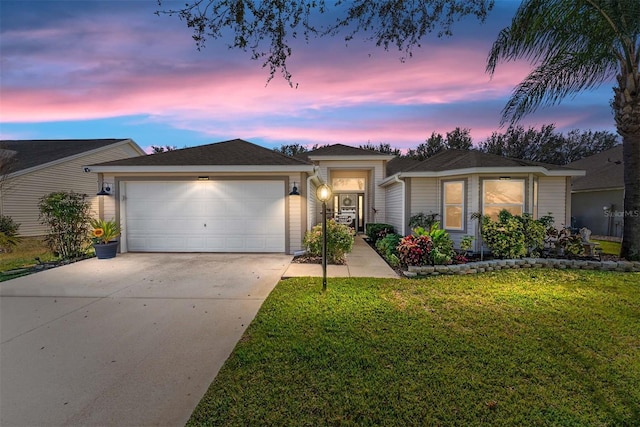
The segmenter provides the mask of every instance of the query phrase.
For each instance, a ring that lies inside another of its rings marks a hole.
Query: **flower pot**
[[[107,259],[114,258],[116,255],[119,242],[117,241],[111,241],[105,244],[93,244],[95,251],[96,257],[99,259]]]

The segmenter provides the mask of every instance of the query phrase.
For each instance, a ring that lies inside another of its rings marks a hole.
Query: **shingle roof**
[[[582,177],[574,177],[572,180],[572,190],[577,191],[617,188],[624,188],[624,166],[622,145],[617,145],[610,149],[568,164],[570,167],[582,169],[586,171],[586,175]]]
[[[413,166],[407,168],[402,172],[432,172],[473,168],[526,167],[543,167],[549,170],[554,170],[573,169],[561,166],[505,157],[493,154],[489,154],[474,150],[447,149]]]
[[[371,150],[354,147],[341,144],[332,145],[321,147],[315,150],[297,154],[296,157],[301,159],[308,160],[310,156],[366,156],[389,156],[389,154],[382,153],[378,151]]]
[[[105,147],[126,140],[126,139],[81,139],[76,140],[0,140],[0,148],[15,151],[16,164],[12,168],[12,172],[16,172],[33,167],[38,166],[93,150]]]
[[[422,161],[415,159],[407,157],[397,157],[387,162],[386,167],[386,173],[388,177],[402,171],[407,170],[415,166]]]
[[[268,149],[240,139],[232,140],[160,153],[102,163],[98,166],[182,166],[193,165],[197,166],[206,165],[220,166],[239,165],[308,165],[305,161],[288,156],[274,150]]]

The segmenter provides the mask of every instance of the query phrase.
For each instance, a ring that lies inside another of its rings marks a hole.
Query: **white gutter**
[[[400,174],[393,175],[394,181],[402,185],[402,192],[401,213],[402,211],[401,218],[401,235],[405,236],[405,230],[406,208],[406,182],[399,179]]]
[[[135,166],[94,166],[89,166],[91,172],[116,174],[120,175],[130,173],[207,173],[224,172],[228,173],[237,172],[241,173],[256,172],[311,172],[313,167],[310,165],[185,165],[143,166],[139,165]]]
[[[519,175],[523,175],[531,173],[546,176],[585,176],[586,171],[582,170],[571,170],[567,169],[549,170],[543,167],[516,166],[514,167],[488,168],[482,167],[437,171],[410,172],[401,172],[400,174],[405,177],[428,178],[434,178],[475,174],[486,174],[505,175],[510,174]],[[394,176],[390,176],[381,182],[380,186],[385,186],[394,182]]]

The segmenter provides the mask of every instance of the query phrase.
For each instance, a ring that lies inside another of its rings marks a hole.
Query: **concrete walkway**
[[[139,254],[127,253],[108,260],[91,259],[0,283],[0,426],[183,426],[225,361],[290,262],[291,256],[279,254]]]
[[[327,265],[327,277],[364,277],[395,278],[399,277],[395,271],[364,241],[363,236],[357,235],[355,240],[352,252],[346,255],[346,265]],[[300,277],[322,277],[322,266],[319,264],[311,264],[291,263],[284,273],[282,278]]]

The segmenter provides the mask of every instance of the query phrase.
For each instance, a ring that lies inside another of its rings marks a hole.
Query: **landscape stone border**
[[[472,262],[461,264],[426,266],[409,266],[407,271],[402,271],[406,277],[448,275],[461,275],[472,274],[505,269],[535,268],[574,269],[625,272],[640,272],[640,262],[636,261],[599,261],[544,258],[524,258],[520,259],[503,259]]]

